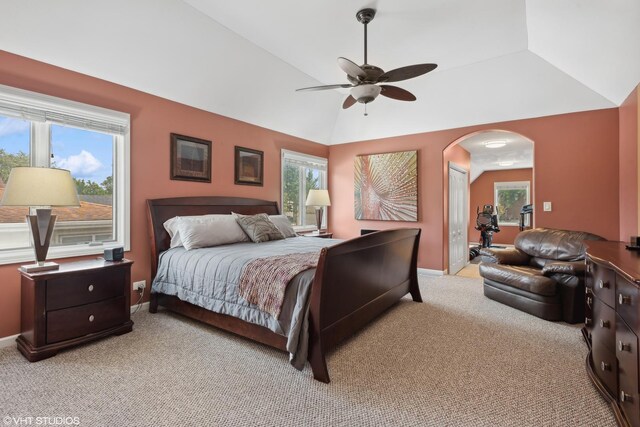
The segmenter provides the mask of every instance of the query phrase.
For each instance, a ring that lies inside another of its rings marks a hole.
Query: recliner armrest
[[[511,265],[528,265],[530,258],[530,256],[524,252],[516,248],[512,249],[498,249],[484,248],[480,250],[480,255],[486,257],[485,261],[488,257],[488,262],[492,262],[500,264]]]
[[[586,270],[586,266],[585,261],[574,261],[570,262],[557,261],[553,262],[549,262],[544,265],[542,272],[545,276],[549,276],[555,274],[563,274],[572,275],[576,276],[584,274]]]

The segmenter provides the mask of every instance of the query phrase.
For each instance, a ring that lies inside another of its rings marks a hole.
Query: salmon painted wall
[[[215,195],[250,197],[280,201],[280,150],[284,148],[324,157],[329,156],[328,147],[187,106],[125,87],[5,52],[0,50],[0,84],[28,90],[129,113],[131,117],[131,251],[125,256],[135,261],[132,272],[132,280],[150,280],[150,270],[145,201],[150,198]],[[213,140],[212,184],[169,180],[169,136],[171,132]],[[1,265],[0,270],[0,338],[19,333],[20,301],[20,283],[17,265]],[[265,157],[264,187],[234,185],[234,145],[263,150]]]
[[[638,107],[640,95],[640,87],[636,87],[620,107],[619,112],[619,127],[620,131],[619,142],[619,185],[620,208],[620,234],[619,239],[627,242],[632,235],[637,236],[640,232],[639,201],[640,177],[639,170],[640,164],[639,160],[640,152],[640,111]]]
[[[535,222],[537,226],[589,231],[609,239],[619,239],[618,151],[618,108],[498,123],[330,146],[329,174],[331,178],[329,186],[332,200],[329,227],[336,237],[347,238],[358,235],[360,228],[388,228],[402,226],[418,226],[422,228],[419,259],[419,267],[444,271],[446,267],[446,237],[444,192],[445,188],[443,171],[444,151],[447,146],[462,137],[476,131],[501,129],[518,133],[534,141],[535,187],[535,205],[541,206],[543,201],[552,201],[553,212],[538,212]],[[417,149],[419,153],[419,221],[414,223],[358,221],[354,219],[353,164],[355,155]],[[592,215],[597,205],[598,215]]]
[[[533,169],[531,168],[489,171],[484,172],[470,185],[470,209],[469,242],[476,242],[480,241],[480,232],[475,229],[477,213],[477,207],[482,208],[484,204],[490,204],[494,205],[494,182],[501,182],[528,181],[531,183],[530,188],[531,200],[534,200]],[[519,226],[508,226],[500,224],[500,232],[493,234],[493,242],[497,244],[513,244],[516,236],[519,232]]]

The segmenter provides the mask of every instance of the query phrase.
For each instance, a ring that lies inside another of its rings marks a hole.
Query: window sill
[[[49,250],[47,257],[48,261],[67,258],[103,254],[105,248],[111,247],[124,246],[116,243],[110,243],[105,245],[77,245],[62,247],[54,247]],[[30,263],[35,262],[35,256],[33,248],[21,248],[19,249],[0,251],[0,265],[5,265],[29,262]],[[130,247],[125,247],[125,251],[129,251]]]

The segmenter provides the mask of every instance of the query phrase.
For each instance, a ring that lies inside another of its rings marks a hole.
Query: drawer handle
[[[610,287],[608,282],[604,282],[603,280],[599,280],[598,284],[599,288],[603,289],[604,288],[608,288]]]
[[[632,396],[626,393],[622,390],[621,390],[620,394],[620,398],[621,402],[631,402],[633,401]]]
[[[603,328],[609,328],[610,326],[610,322],[607,320],[600,320],[600,326]]]
[[[94,290],[94,285],[90,284],[88,287],[88,291],[91,292]]]
[[[589,308],[593,307],[592,306],[592,299],[589,295],[586,299],[586,303]]]
[[[630,296],[626,296],[622,294],[619,294],[619,304],[622,305],[631,305],[631,298]]]
[[[631,345],[629,344],[625,344],[620,340],[618,343],[618,347],[619,351],[631,351]]]
[[[88,318],[89,322],[93,322],[95,319],[94,315],[90,315]]]
[[[592,319],[588,317],[585,317],[585,326],[590,326],[592,323]]]
[[[604,371],[609,371],[611,369],[611,365],[603,361],[602,363],[601,361],[601,370]]]

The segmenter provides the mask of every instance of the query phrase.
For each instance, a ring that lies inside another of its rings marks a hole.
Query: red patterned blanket
[[[296,275],[305,270],[316,267],[320,253],[316,252],[275,256],[253,260],[246,265],[241,274],[239,286],[239,293],[241,297],[278,319],[282,306],[287,285]]]

